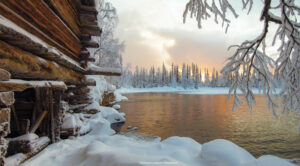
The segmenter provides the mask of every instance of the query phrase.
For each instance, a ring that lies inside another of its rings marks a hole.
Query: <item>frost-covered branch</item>
[[[285,103],[283,113],[288,110],[298,111],[300,116],[300,74],[300,62],[299,58],[300,50],[299,46],[300,42],[300,24],[298,20],[300,17],[300,12],[299,1],[297,4],[295,0],[280,0],[276,6],[272,7],[272,0],[264,0],[264,6],[262,11],[260,20],[264,22],[264,26],[260,35],[255,40],[248,40],[236,46],[231,46],[236,49],[234,54],[229,58],[222,72],[225,76],[233,76],[234,79],[230,91],[235,97],[234,107],[238,106],[241,102],[241,100],[237,94],[237,88],[242,91],[250,109],[251,110],[255,100],[252,90],[254,83],[252,78],[254,77],[259,78],[261,87],[264,89],[264,94],[269,98],[269,105],[272,110],[276,118],[277,116],[273,109],[276,105],[272,97],[275,90],[274,74],[280,78],[283,84],[282,86],[281,95],[285,99]],[[190,0],[187,5],[184,14],[184,21],[190,11],[191,17],[195,16],[200,28],[202,21],[207,19],[212,14],[214,15],[216,22],[221,17],[222,22],[227,24],[227,28],[231,22],[228,18],[228,12],[236,16],[238,15],[232,7],[228,0],[221,0],[217,1],[213,0]],[[266,36],[270,33],[268,29],[271,23],[275,23],[278,27],[273,40],[273,46],[279,42],[278,55],[277,57],[271,57],[266,51]],[[244,9],[248,8],[248,14],[251,10],[253,5],[253,0],[241,0]]]

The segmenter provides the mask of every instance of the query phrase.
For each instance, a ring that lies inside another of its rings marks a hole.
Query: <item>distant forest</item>
[[[202,69],[196,64],[189,65],[184,63],[180,66],[172,64],[171,69],[167,70],[164,63],[161,68],[159,66],[158,68],[152,67],[148,70],[142,67],[136,67],[134,72],[131,71],[129,67],[124,68],[122,75],[117,86],[130,88],[132,87],[135,88],[142,88],[163,87],[167,86],[168,87],[175,87],[192,88],[196,89],[200,87],[230,87],[232,83],[233,76],[228,76],[230,77],[224,78],[220,73],[220,72],[214,69],[210,72],[207,68]],[[257,75],[253,74],[251,77],[255,83],[254,87],[260,87],[260,79]]]

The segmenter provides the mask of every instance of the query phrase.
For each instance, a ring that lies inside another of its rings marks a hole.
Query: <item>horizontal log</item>
[[[86,41],[82,42],[82,44],[84,47],[91,48],[99,48],[99,44],[98,43],[94,41],[92,41],[84,42]]]
[[[82,20],[80,24],[82,26],[87,26],[91,25],[94,26],[98,26],[98,22],[96,21],[94,21]]]
[[[51,80],[62,81],[71,83],[80,84],[84,80],[85,76],[81,74],[69,69],[52,62],[36,56],[30,53],[10,45],[0,40],[0,67],[8,71],[12,74],[13,78],[18,78],[36,80]]]
[[[100,28],[96,25],[85,25],[87,26],[82,26],[81,29],[81,33],[83,34],[87,34],[93,36],[101,36],[102,31],[101,28]]]
[[[81,3],[84,5],[88,6],[95,7],[95,0],[81,0]]]
[[[0,81],[6,81],[10,79],[11,78],[11,74],[7,71],[3,69],[0,69]]]
[[[62,20],[64,20],[73,32],[78,36],[80,36],[81,33],[80,32],[79,24],[80,24],[79,20],[77,19],[79,15],[76,5],[73,1],[67,0],[50,0],[46,1],[54,10],[57,15],[59,15]]]
[[[71,62],[70,58],[56,50],[57,51],[51,51],[54,49],[49,49],[45,47],[41,44],[34,41],[30,38],[12,29],[0,24],[0,39],[10,44],[11,45],[18,47],[33,54],[46,59],[54,61],[59,64],[63,66],[81,73],[85,72],[84,71],[84,69],[80,67],[80,65],[75,61]]]
[[[96,81],[94,79],[88,78],[90,79],[83,79],[81,83],[79,84],[74,84],[66,83],[68,86],[68,88],[73,87],[79,87],[77,88],[81,87],[92,86],[96,86]]]
[[[87,94],[83,95],[75,95],[70,97],[69,99],[69,103],[73,105],[83,104],[87,104],[92,102],[93,98],[89,95]]]
[[[83,13],[87,13],[97,15],[98,13],[98,12],[95,7],[93,7],[85,5],[80,5],[80,12]]]
[[[97,75],[112,76],[120,76],[123,74],[120,72],[107,71],[103,71],[91,70],[87,70],[85,73],[85,75]]]
[[[18,26],[22,28],[32,34],[36,36],[50,45],[55,47],[62,52],[70,57],[74,59],[78,58],[77,56],[81,48],[81,45],[79,40],[59,18],[49,7],[43,0],[31,0],[23,1],[12,0],[8,1],[0,1],[0,14],[13,22]]]
[[[96,16],[92,14],[93,15],[89,14],[83,14],[81,13],[79,17],[80,19],[80,25],[82,26],[87,25],[91,25],[95,24],[95,21],[96,23],[97,18]]]
[[[81,34],[80,36],[80,40],[83,41],[90,41],[91,39],[91,35],[85,34]]]
[[[29,81],[12,79],[8,81],[0,81],[0,92],[15,91],[23,91],[30,88],[35,88],[48,87],[59,90],[65,90],[67,89],[66,85],[62,82],[56,81]]]
[[[10,92],[12,91],[8,92],[1,92],[0,95],[0,107],[1,105],[4,106],[9,106],[13,104],[14,104],[15,100],[14,96],[14,92]]]
[[[95,62],[96,61],[95,58],[85,57],[84,57],[80,59],[82,60],[80,61],[84,61],[85,63],[85,61],[90,62]]]
[[[89,51],[81,51],[80,54],[79,58],[80,57],[81,58],[85,57],[89,57],[90,55]]]
[[[91,90],[87,87],[76,87],[72,88],[68,88],[67,92],[71,92],[76,95],[85,94],[89,93],[90,91]]]

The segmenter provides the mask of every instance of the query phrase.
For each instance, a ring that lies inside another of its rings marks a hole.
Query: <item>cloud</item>
[[[203,22],[203,29],[199,30],[195,19],[188,19],[185,25],[182,21],[182,15],[186,2],[181,0],[132,0],[128,1],[120,0],[110,0],[116,7],[118,12],[120,21],[117,31],[117,35],[120,39],[125,41],[126,45],[124,56],[124,64],[131,63],[133,67],[137,65],[149,68],[153,65],[160,66],[164,62],[170,65],[173,62],[179,65],[183,63],[195,63],[199,65],[203,68],[211,68],[221,69],[224,64],[225,60],[230,54],[227,50],[228,45],[238,44],[246,39],[255,38],[260,31],[262,25],[258,23],[259,12],[255,12],[253,16],[241,15],[238,19],[233,21],[228,33],[224,34],[224,28],[217,24],[212,20]]]

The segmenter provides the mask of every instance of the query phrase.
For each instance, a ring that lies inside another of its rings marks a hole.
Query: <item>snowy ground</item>
[[[89,107],[101,111],[93,115],[77,114],[71,114],[65,117],[71,119],[64,125],[81,126],[82,133],[90,131],[87,135],[83,136],[69,138],[50,145],[37,155],[23,163],[24,166],[73,166],[77,165],[82,166],[294,166],[289,161],[273,156],[263,156],[257,159],[245,150],[231,142],[224,140],[215,140],[201,145],[191,138],[174,136],[163,140],[159,138],[146,138],[128,134],[124,135],[115,134],[115,131],[110,128],[111,124],[117,122],[125,121],[125,114],[117,111],[121,106],[117,105],[113,106],[117,109],[107,107],[100,107],[97,101],[101,100],[100,97],[104,90],[114,90],[114,87],[110,87],[106,83],[99,79],[96,87],[92,88],[91,92],[93,93],[95,101]],[[228,88],[201,88],[197,90],[189,90],[170,88],[153,88],[151,89],[120,89],[115,92],[116,101],[128,100],[119,93],[156,92],[170,92],[196,94],[228,94]],[[14,157],[9,158],[7,166],[12,166],[18,158],[23,156],[18,154]]]
[[[90,127],[92,125],[92,130],[88,135],[80,137],[72,137],[49,146],[40,153],[23,164],[25,166],[53,166],[72,166],[76,165],[87,166],[130,166],[159,165],[164,166],[168,165],[181,166],[264,166],[290,166],[294,165],[287,161],[274,156],[263,156],[256,159],[249,153],[235,144],[225,140],[215,140],[202,145],[190,138],[174,136],[162,141],[159,138],[146,141],[135,137],[130,137],[116,134],[110,127],[110,120],[101,113],[93,115],[88,121]],[[110,110],[105,110],[106,113]],[[121,113],[119,116],[123,116]]]
[[[172,87],[157,87],[153,88],[125,88],[117,89],[117,92],[122,94],[135,93],[144,93],[148,92],[159,93],[163,93],[168,92],[172,93],[189,94],[228,94],[229,90],[229,88],[225,87],[218,87],[214,88],[208,87],[200,87],[197,89],[185,89],[181,87],[174,88]],[[263,94],[263,91],[261,91],[258,89],[253,89],[253,93],[256,94]],[[280,90],[278,88],[277,92],[278,94]],[[241,94],[241,92],[239,91],[237,92]]]
[[[25,166],[53,166],[72,166],[76,165],[83,166],[167,166],[293,166],[289,161],[273,156],[263,156],[257,159],[245,150],[231,142],[224,140],[215,140],[202,145],[190,138],[174,136],[164,140],[159,138],[151,139],[144,139],[116,134],[109,126],[113,123],[115,118],[121,118],[125,121],[124,114],[118,113],[115,109],[107,107],[98,107],[102,111],[84,120],[84,125],[92,130],[89,134],[79,137],[71,137],[51,145],[40,153],[23,164]],[[122,95],[117,95],[120,101]]]

